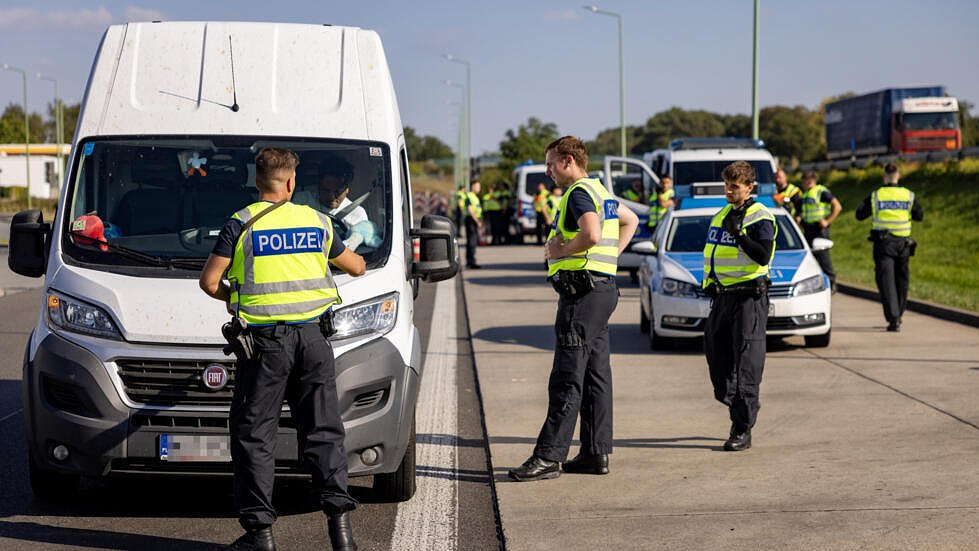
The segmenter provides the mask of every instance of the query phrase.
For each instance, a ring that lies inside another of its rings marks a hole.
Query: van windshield
[[[697,183],[723,182],[721,175],[725,167],[736,160],[725,160],[723,161],[697,161],[675,162],[673,167],[674,175],[674,185],[685,185]],[[769,183],[774,182],[774,172],[769,161],[765,160],[753,160],[748,162],[756,172],[756,181],[762,183]]]
[[[548,191],[554,183],[552,179],[543,172],[525,172],[525,194],[531,197],[536,196],[538,192],[538,185],[543,182]]]
[[[285,139],[223,136],[149,137],[144,136],[83,142],[71,181],[63,240],[65,254],[76,262],[119,268],[124,272],[145,270],[199,270],[213,248],[222,227],[235,211],[258,201],[254,157],[264,147],[290,148],[300,156],[293,201],[331,215],[337,233],[347,246],[364,257],[369,268],[383,265],[389,253],[392,218],[389,150],[385,144],[331,140]],[[92,242],[93,237],[106,243]]]

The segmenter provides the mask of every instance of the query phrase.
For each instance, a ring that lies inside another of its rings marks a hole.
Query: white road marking
[[[416,428],[417,435],[416,464],[419,472],[416,493],[412,499],[399,505],[391,545],[392,550],[455,550],[458,546],[458,466],[456,442],[458,427],[456,384],[457,377],[456,282],[452,279],[436,284],[431,330],[417,405]]]
[[[0,419],[0,423],[1,423],[19,414],[24,410],[21,408],[1,418]]]

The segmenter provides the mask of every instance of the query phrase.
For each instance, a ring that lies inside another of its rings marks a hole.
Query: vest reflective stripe
[[[465,203],[463,207],[464,215],[468,215],[468,209],[469,205],[473,205],[476,217],[475,220],[482,220],[482,208],[480,200],[476,193],[472,192],[466,192],[466,198]]]
[[[533,203],[533,208],[535,212],[543,212],[547,205],[550,195],[548,192],[544,191],[545,192],[540,192],[534,196]]]
[[[667,200],[673,200],[675,193],[672,187],[670,189],[655,195],[656,201],[651,201],[650,205],[648,227],[655,227],[664,218],[668,208],[660,206],[659,201],[661,197]]]
[[[830,204],[821,201],[821,196],[823,192],[827,192],[828,188],[817,184],[807,191],[802,193],[802,202],[801,217],[804,222],[813,223],[826,219],[830,213]]]
[[[598,243],[592,247],[574,255],[548,260],[548,277],[552,276],[560,270],[570,271],[587,270],[615,276],[617,269],[619,225],[617,211],[618,203],[598,179],[584,178],[576,182],[562,195],[554,225],[548,239],[558,233],[566,240],[572,240],[581,230],[566,231],[565,220],[567,209],[567,203],[572,191],[580,188],[587,192],[593,201],[602,229],[601,237]]]
[[[872,225],[872,230],[885,230],[898,237],[909,237],[911,233],[911,210],[914,200],[914,194],[906,188],[897,186],[884,186],[873,192],[871,198],[873,216]]]
[[[227,277],[232,284],[231,305],[241,318],[251,325],[307,321],[321,316],[331,305],[341,303],[336,286],[329,269],[328,255],[333,239],[332,223],[327,216],[308,207],[287,203],[263,217],[245,232],[238,241]],[[271,205],[265,201],[248,206],[231,216],[245,223]],[[256,240],[259,250],[256,256]]]
[[[704,278],[702,284],[705,289],[712,279],[724,287],[746,282],[768,275],[769,265],[774,257],[774,246],[767,265],[759,265],[740,249],[736,241],[726,233],[721,225],[726,215],[733,207],[729,204],[716,214],[711,222],[704,250]],[[763,220],[768,220],[773,224],[775,235],[777,237],[778,227],[771,212],[761,204],[756,202],[749,206],[741,224],[741,233],[746,234],[746,228]],[[713,274],[710,272],[713,264]]]

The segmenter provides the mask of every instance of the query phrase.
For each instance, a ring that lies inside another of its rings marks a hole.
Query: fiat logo
[[[227,385],[229,377],[227,369],[223,366],[219,364],[208,364],[203,371],[202,376],[202,382],[207,389],[214,391],[218,391],[222,389]]]

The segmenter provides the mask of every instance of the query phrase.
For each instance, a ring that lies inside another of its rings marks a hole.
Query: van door
[[[635,212],[639,218],[639,226],[635,238],[648,239],[650,234],[647,225],[649,217],[649,198],[651,194],[657,193],[659,186],[659,179],[645,162],[641,160],[623,157],[607,156],[604,163],[604,177],[603,182],[608,190],[625,205]],[[642,186],[633,184],[638,181]]]

